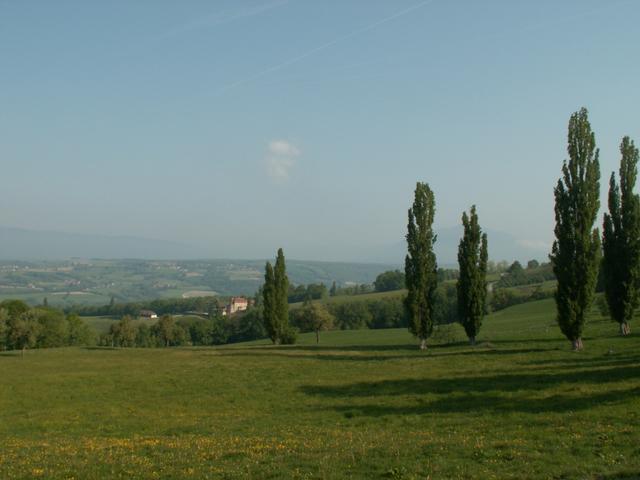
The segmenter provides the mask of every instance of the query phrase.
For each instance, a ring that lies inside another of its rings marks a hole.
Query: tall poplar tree
[[[289,329],[288,298],[289,282],[286,271],[285,259],[282,248],[279,248],[277,254],[274,270],[274,308],[278,332],[278,337],[281,339],[284,332]]]
[[[555,296],[557,311],[557,321],[563,334],[571,341],[574,351],[583,349],[582,334],[587,314],[593,299],[600,260],[600,240],[598,230],[593,228],[600,205],[599,196],[599,152],[596,148],[595,137],[588,120],[588,111],[583,107],[579,112],[575,112],[570,118],[568,129],[568,149],[569,160],[563,163],[562,174],[554,190],[555,200],[556,236],[550,257],[557,280],[557,290]]]
[[[278,343],[279,339],[279,332],[277,324],[277,316],[275,306],[275,281],[274,270],[270,262],[266,262],[265,271],[265,282],[262,289],[263,299],[263,320],[265,329],[274,344]]]
[[[630,333],[629,323],[638,305],[640,273],[640,197],[633,193],[637,177],[637,168],[639,153],[633,142],[628,137],[624,137],[620,145],[621,159],[619,172],[620,186],[616,184],[615,173],[611,174],[608,202],[609,212],[604,214],[603,235],[603,250],[604,254],[603,269],[606,298],[611,316],[620,326],[620,334],[625,335]]]
[[[463,212],[462,220],[463,226],[463,236],[459,243],[458,254],[458,259],[460,276],[457,285],[458,315],[471,344],[475,345],[476,338],[479,332],[484,314],[487,294],[486,278],[488,254],[486,233],[482,233],[479,223],[475,205],[470,209],[470,216]]]
[[[426,183],[417,182],[413,205],[408,212],[408,231],[406,236],[408,251],[405,261],[405,281],[408,292],[404,305],[409,317],[409,331],[420,339],[420,347],[423,351],[427,346],[426,341],[433,331],[433,317],[435,294],[437,286],[437,265],[433,245],[436,240],[432,227],[435,211],[435,203],[434,194]]]

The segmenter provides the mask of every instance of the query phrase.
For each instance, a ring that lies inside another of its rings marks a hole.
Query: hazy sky
[[[456,226],[463,210],[476,202],[482,226],[514,234],[521,242],[532,245],[550,244],[553,237],[553,189],[566,153],[566,126],[570,113],[586,105],[601,153],[603,199],[609,174],[619,163],[618,143],[625,133],[640,141],[640,1],[494,1],[404,0],[52,1],[0,0],[0,225],[84,233],[141,236],[207,245],[217,257],[267,257],[282,245],[291,258],[340,259],[353,248],[394,244],[402,239],[416,180],[429,182],[437,198],[436,226]]]

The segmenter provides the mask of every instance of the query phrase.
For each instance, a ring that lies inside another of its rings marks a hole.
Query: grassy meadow
[[[131,349],[75,348],[28,351],[23,358],[15,352],[0,353],[0,478],[94,479],[107,478],[338,479],[342,478],[471,479],[581,478],[594,479],[640,478],[640,334],[619,338],[615,324],[594,314],[587,326],[584,352],[574,353],[555,325],[553,300],[543,300],[506,309],[486,318],[477,348],[469,347],[459,326],[445,326],[435,333],[429,352],[422,353],[405,329],[322,332],[318,346],[313,335],[302,334],[299,345],[274,347],[262,342],[212,348]]]

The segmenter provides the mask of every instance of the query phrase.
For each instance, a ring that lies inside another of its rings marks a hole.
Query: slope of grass
[[[615,324],[594,315],[585,334],[585,351],[573,354],[555,326],[553,301],[539,301],[507,309],[486,318],[477,348],[467,346],[460,327],[444,327],[428,352],[419,352],[412,337],[404,330],[325,332],[316,346],[312,335],[302,335],[301,345],[276,347],[257,343],[213,348],[136,349],[64,349],[29,351],[23,358],[12,352],[0,353],[1,385],[0,396],[0,478],[329,478],[603,478],[635,478],[640,472],[639,418],[640,414],[640,336],[617,337]]]

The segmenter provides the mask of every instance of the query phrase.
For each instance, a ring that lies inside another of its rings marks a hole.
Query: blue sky
[[[383,247],[401,242],[416,180],[429,182],[437,197],[436,227],[456,226],[463,210],[475,202],[483,227],[513,234],[523,245],[546,246],[553,240],[553,189],[566,153],[566,126],[570,113],[586,105],[601,153],[603,199],[609,174],[619,162],[618,145],[623,134],[640,141],[640,28],[640,1],[357,1],[275,0],[227,1],[0,1],[0,158],[1,164],[0,225],[95,234],[132,235],[205,245],[214,257],[267,257],[282,245],[291,258],[346,260],[360,249]]]

